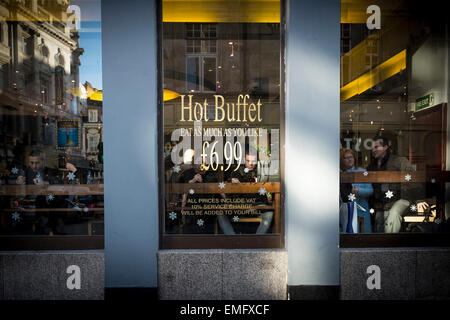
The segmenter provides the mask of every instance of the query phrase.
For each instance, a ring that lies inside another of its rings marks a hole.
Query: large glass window
[[[0,78],[0,235],[2,244],[7,243],[11,247],[1,249],[13,249],[17,239],[23,249],[46,248],[38,244],[42,237],[47,244],[53,238],[51,248],[65,247],[82,248],[87,239],[97,239],[86,247],[101,248],[103,241],[103,171],[100,145],[102,141],[102,108],[100,0],[58,1],[31,1],[9,1],[0,3]],[[89,117],[90,110],[95,110],[97,117]]]
[[[276,235],[281,239],[281,190],[280,149],[282,100],[281,94],[283,71],[280,14],[280,1],[220,1],[162,1],[163,7],[162,42],[163,95],[162,144],[164,160],[164,204],[162,215],[163,248],[167,237],[183,235],[224,236],[251,235],[259,236]],[[215,247],[214,242],[205,245]]]
[[[344,233],[385,234],[449,233],[450,211],[446,194],[448,187],[449,154],[447,150],[449,128],[448,115],[449,32],[448,15],[440,10],[437,2],[393,1],[342,1],[341,22],[341,146],[340,231]]]

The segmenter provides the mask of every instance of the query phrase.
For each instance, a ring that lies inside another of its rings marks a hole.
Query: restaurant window
[[[341,0],[341,35],[340,140],[341,144],[340,161],[341,176],[340,185],[340,220],[341,246],[367,245],[418,246],[444,245],[449,243],[450,204],[448,200],[450,153],[447,149],[449,140],[448,103],[449,16],[438,11],[437,2],[393,1],[353,1]]]
[[[162,1],[162,19],[161,62],[163,71],[161,88],[163,96],[160,136],[161,174],[162,201],[160,219],[161,225],[161,248],[172,248],[283,247],[283,231],[281,151],[283,98],[282,91],[284,75],[280,1],[219,1]]]
[[[69,249],[103,248],[104,220],[103,189],[103,166],[100,156],[99,146],[102,142],[102,128],[101,115],[95,123],[89,123],[88,110],[95,108],[100,115],[102,108],[100,0],[84,0],[80,1],[37,1],[1,2],[0,8],[2,39],[11,39],[2,42],[0,47],[7,46],[7,50],[0,49],[1,68],[0,113],[0,250]],[[81,10],[68,10],[70,6]],[[33,55],[35,43],[37,55]]]

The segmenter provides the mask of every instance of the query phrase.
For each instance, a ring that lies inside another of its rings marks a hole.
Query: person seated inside
[[[39,185],[43,186],[51,184],[56,184],[60,183],[57,169],[49,168],[45,166],[45,153],[38,149],[35,149],[30,152],[28,156],[28,165],[21,171],[16,179],[16,184],[23,185]],[[63,220],[65,214],[49,210],[48,212],[42,211],[37,212],[36,217],[39,222],[36,232],[46,234],[64,234],[64,225]],[[66,200],[66,196],[56,196],[52,194],[46,195],[28,195],[25,200],[34,202],[34,207],[38,209],[49,208],[65,208],[67,205]],[[78,169],[72,164],[67,161],[66,166],[67,172],[75,173]]]
[[[428,210],[434,199],[424,199],[426,194],[424,186],[419,183],[393,183],[388,182],[384,183],[375,183],[373,186],[372,204],[375,211],[375,228],[377,233],[397,233],[401,231],[403,217],[406,213],[408,208],[412,205],[416,207],[418,212]],[[390,142],[386,137],[380,136],[373,137],[372,158],[367,171],[415,171],[414,167],[406,158],[393,153],[390,146]]]
[[[238,170],[231,172],[231,182],[236,184],[241,183],[258,182],[257,171],[257,152],[253,149],[249,149],[245,155],[245,164],[239,166]],[[261,221],[256,231],[256,234],[266,234],[271,225],[273,217],[273,210],[258,210]],[[272,204],[272,197],[270,193],[264,194],[236,194],[232,197],[244,198],[248,199],[256,197],[255,205],[266,206]],[[236,234],[227,216],[218,216],[218,222],[224,234]]]
[[[372,228],[370,210],[368,201],[373,192],[372,184],[368,183],[341,183],[340,188],[340,196],[343,203],[353,202],[356,207],[357,216],[362,217],[364,222],[362,227],[364,233],[372,233]],[[345,148],[340,150],[340,166],[341,172],[365,172],[367,169],[356,167],[355,164],[355,154],[353,150],[348,148]],[[348,232],[348,223],[352,221],[348,221],[348,205],[340,207],[340,224],[342,229],[341,232]],[[358,227],[357,230],[351,230],[354,232],[352,233],[361,232]]]
[[[57,181],[57,172],[51,169],[44,166],[44,154],[39,150],[32,150],[28,156],[28,167],[27,165],[23,171],[22,169],[16,180],[16,184],[20,184],[21,185],[25,184],[30,185],[41,185],[52,184]]]

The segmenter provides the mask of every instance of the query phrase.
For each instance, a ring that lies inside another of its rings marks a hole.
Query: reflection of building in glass
[[[92,87],[90,83],[87,82],[79,87],[84,88],[86,99],[82,99],[83,105],[83,109],[81,113],[83,117],[83,137],[84,144],[83,151],[86,155],[86,159],[97,162],[99,154],[99,146],[102,140],[102,101],[98,90]]]
[[[22,157],[30,146],[38,146],[46,152],[48,165],[56,165],[57,160],[55,144],[55,121],[59,119],[80,119],[81,106],[80,97],[74,89],[78,87],[80,58],[84,51],[79,47],[77,30],[73,29],[70,20],[72,13],[67,13],[70,1],[40,1],[34,0],[9,2],[0,5],[0,113],[5,124],[3,131],[6,143],[3,147],[6,153],[12,156],[7,158],[7,162],[16,161],[23,161]],[[75,150],[74,155],[81,155],[81,150]]]

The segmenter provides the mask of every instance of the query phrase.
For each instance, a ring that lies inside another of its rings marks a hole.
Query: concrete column
[[[288,286],[313,285],[331,286],[339,284],[339,254],[338,250],[339,236],[338,207],[339,181],[339,145],[340,97],[339,91],[340,45],[340,0],[297,1],[289,0],[287,4],[286,63],[286,133],[285,156],[286,216],[287,244],[289,265]]]
[[[157,36],[156,1],[137,0],[132,2],[117,0],[102,1],[102,50],[104,99],[103,103],[104,141],[105,211],[105,287],[157,287],[157,271],[156,254],[158,246],[158,203],[157,138]]]

